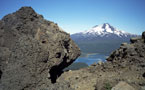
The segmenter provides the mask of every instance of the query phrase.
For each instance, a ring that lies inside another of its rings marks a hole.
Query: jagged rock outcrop
[[[0,21],[0,90],[45,90],[48,88],[55,87],[50,85],[52,84],[50,83],[55,83],[56,80],[62,72],[63,69],[69,65],[80,55],[80,51],[76,44],[71,40],[70,35],[60,29],[57,24],[54,23],[50,21],[45,20],[42,15],[37,14],[31,7],[23,7],[14,13],[7,15],[1,20]],[[67,85],[62,85],[67,88]]]
[[[113,87],[119,88],[120,90],[125,87],[120,88],[120,84],[118,85],[116,85],[120,82],[124,82],[128,84],[127,86],[128,88],[132,88],[135,90],[145,90],[145,32],[143,32],[142,37],[139,37],[131,39],[131,43],[130,44],[124,43],[120,46],[120,48],[116,50],[108,57],[106,62],[102,63],[94,64],[92,66],[78,70],[74,71],[69,71],[64,73],[57,79],[57,83],[68,82],[70,82],[66,84],[70,84],[70,87],[76,90],[113,90]]]
[[[144,40],[145,42],[145,38],[144,36],[145,32],[143,32],[142,35],[142,37],[131,38],[130,41],[132,42],[129,44],[122,44],[119,49],[118,49],[111,54],[109,58],[107,58],[107,60],[112,62],[116,64],[117,65],[124,67],[131,64],[138,64],[136,65],[142,64],[145,60],[145,44]]]

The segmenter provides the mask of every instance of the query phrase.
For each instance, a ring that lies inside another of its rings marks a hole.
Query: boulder
[[[50,84],[55,83],[57,78],[61,75],[63,69],[68,66],[80,55],[80,51],[76,44],[72,41],[69,34],[68,34],[58,27],[58,25],[53,22],[45,20],[42,15],[37,14],[31,7],[22,7],[22,8],[15,12],[7,15],[0,20],[0,90],[45,90],[45,88],[49,88]]]
[[[111,89],[112,90],[136,90],[134,88],[127,83],[122,81],[120,81],[116,86]]]
[[[138,41],[142,39],[139,37],[134,37],[129,40],[131,41],[129,42],[134,43]]]

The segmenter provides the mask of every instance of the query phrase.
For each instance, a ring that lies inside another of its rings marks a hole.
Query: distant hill
[[[119,48],[120,44],[124,42],[128,42],[128,44],[131,37],[135,37],[139,35],[132,34],[124,31],[119,30],[107,23],[105,23],[101,25],[97,25],[88,30],[87,30],[83,32],[76,33],[71,35],[71,38],[77,43],[80,48],[82,52],[89,53],[101,53],[108,54],[114,50],[118,48]]]

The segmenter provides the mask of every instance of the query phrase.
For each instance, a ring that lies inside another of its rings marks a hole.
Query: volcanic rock
[[[70,35],[65,32],[58,27],[58,25],[50,21],[45,20],[42,15],[37,14],[31,7],[22,7],[22,8],[15,12],[7,15],[0,20],[0,90],[45,90],[46,88],[50,88],[49,90],[51,90],[50,85],[53,83],[55,83],[57,78],[61,75],[63,69],[68,66],[80,55],[80,51],[76,44],[71,40]]]

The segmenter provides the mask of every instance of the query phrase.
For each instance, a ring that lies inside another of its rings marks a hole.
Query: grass
[[[104,85],[104,89],[107,90],[111,90],[112,89],[112,85],[111,87],[110,83],[105,83]]]

